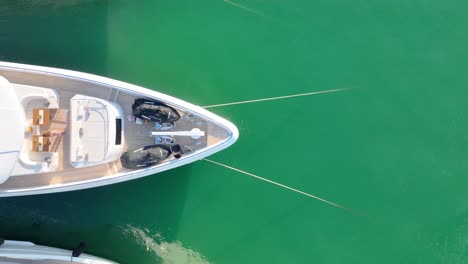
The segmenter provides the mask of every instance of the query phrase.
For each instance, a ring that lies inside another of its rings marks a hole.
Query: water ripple
[[[180,241],[170,242],[164,241],[164,238],[158,233],[151,235],[149,230],[145,228],[141,228],[130,225],[126,225],[121,227],[123,234],[130,237],[139,245],[145,247],[148,252],[152,252],[160,259],[162,264],[174,264],[178,263],[199,264],[210,264],[210,262],[201,254],[188,248],[185,248]]]

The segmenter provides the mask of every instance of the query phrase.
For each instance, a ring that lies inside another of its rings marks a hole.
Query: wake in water
[[[132,225],[121,226],[123,234],[130,237],[132,241],[141,246],[144,246],[148,252],[151,252],[160,259],[160,263],[167,264],[189,263],[194,264],[210,264],[210,262],[203,256],[199,253],[185,247],[178,241],[172,243],[164,241],[162,236],[157,233],[153,235],[150,234],[148,229],[144,229],[132,226]]]
[[[237,3],[227,0],[222,0],[225,2],[232,5],[240,8],[249,12],[254,13],[261,16],[264,16],[264,14],[258,11],[247,7]]]
[[[204,106],[204,108],[212,108],[217,107],[234,105],[252,103],[258,102],[267,101],[277,100],[290,98],[307,96],[320,94],[336,92],[348,90],[350,90],[350,88],[345,88],[341,89],[336,89],[328,90],[313,92],[298,94],[290,95],[275,97],[259,99],[242,101],[229,103],[219,104],[214,105]]]
[[[352,210],[336,203],[327,200],[319,197],[291,187],[285,185],[265,178],[259,176],[239,169],[211,160],[205,158],[204,160],[209,162],[226,168],[231,170],[236,171],[248,176],[267,182],[278,186],[295,192],[300,194],[320,201],[338,208],[354,213],[357,213]]]

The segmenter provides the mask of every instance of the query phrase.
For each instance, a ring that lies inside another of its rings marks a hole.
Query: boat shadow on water
[[[170,253],[160,249],[169,246],[180,255],[185,250],[187,255],[198,255],[189,249],[185,249],[176,239],[179,224],[185,204],[187,190],[192,176],[192,165],[188,165],[137,180],[97,188],[61,193],[0,199],[0,233],[5,239],[24,240],[31,241],[35,243],[64,248],[73,248],[81,241],[87,242],[88,248],[87,253],[95,254],[123,264],[129,259],[143,261],[149,258],[168,258],[162,253]],[[197,261],[198,264],[206,261]],[[204,260],[200,255],[199,259]]]

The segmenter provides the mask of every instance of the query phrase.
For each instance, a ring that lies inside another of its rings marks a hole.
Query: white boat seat
[[[54,89],[44,88],[26,85],[16,84],[12,84],[15,89],[16,94],[23,107],[26,111],[30,110],[31,106],[28,107],[29,103],[35,100],[39,100],[38,101],[37,105],[31,107],[38,108],[49,108],[54,109],[59,108],[59,98],[58,94]]]
[[[32,160],[28,157],[27,153],[20,153],[20,158],[17,163],[12,172],[11,176],[17,176],[37,173],[46,172],[51,172],[57,170],[59,163],[59,152],[35,152],[34,155],[34,160]],[[47,158],[50,159],[50,163],[46,161]]]

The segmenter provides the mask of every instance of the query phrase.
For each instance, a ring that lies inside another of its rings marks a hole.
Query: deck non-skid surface
[[[154,122],[139,124],[128,119],[132,114],[132,105],[139,96],[121,91],[117,89],[97,84],[74,80],[66,80],[55,77],[40,76],[30,73],[22,73],[6,70],[0,70],[0,74],[8,79],[13,83],[23,84],[50,88],[56,90],[59,95],[59,109],[51,109],[51,123],[41,127],[41,133],[50,130],[65,130],[64,134],[51,138],[51,152],[59,152],[59,165],[55,172],[17,176],[12,177],[6,182],[0,186],[0,190],[13,189],[21,189],[39,186],[49,186],[55,184],[62,184],[88,180],[113,175],[120,172],[129,171],[120,165],[120,160],[90,167],[76,169],[69,163],[70,149],[69,150],[70,140],[68,131],[69,125],[68,121],[70,105],[70,99],[77,94],[81,94],[104,99],[116,103],[121,106],[124,112],[123,120],[124,126],[124,151],[138,149],[146,146],[155,144],[155,137],[150,135],[152,131],[156,131]],[[174,136],[175,143],[180,145],[187,154],[217,143],[226,138],[226,131],[223,129],[189,113],[178,110],[182,117],[170,131],[189,131],[195,127],[205,132],[205,136],[196,140],[189,136]],[[32,120],[32,116],[28,116],[28,122]]]

